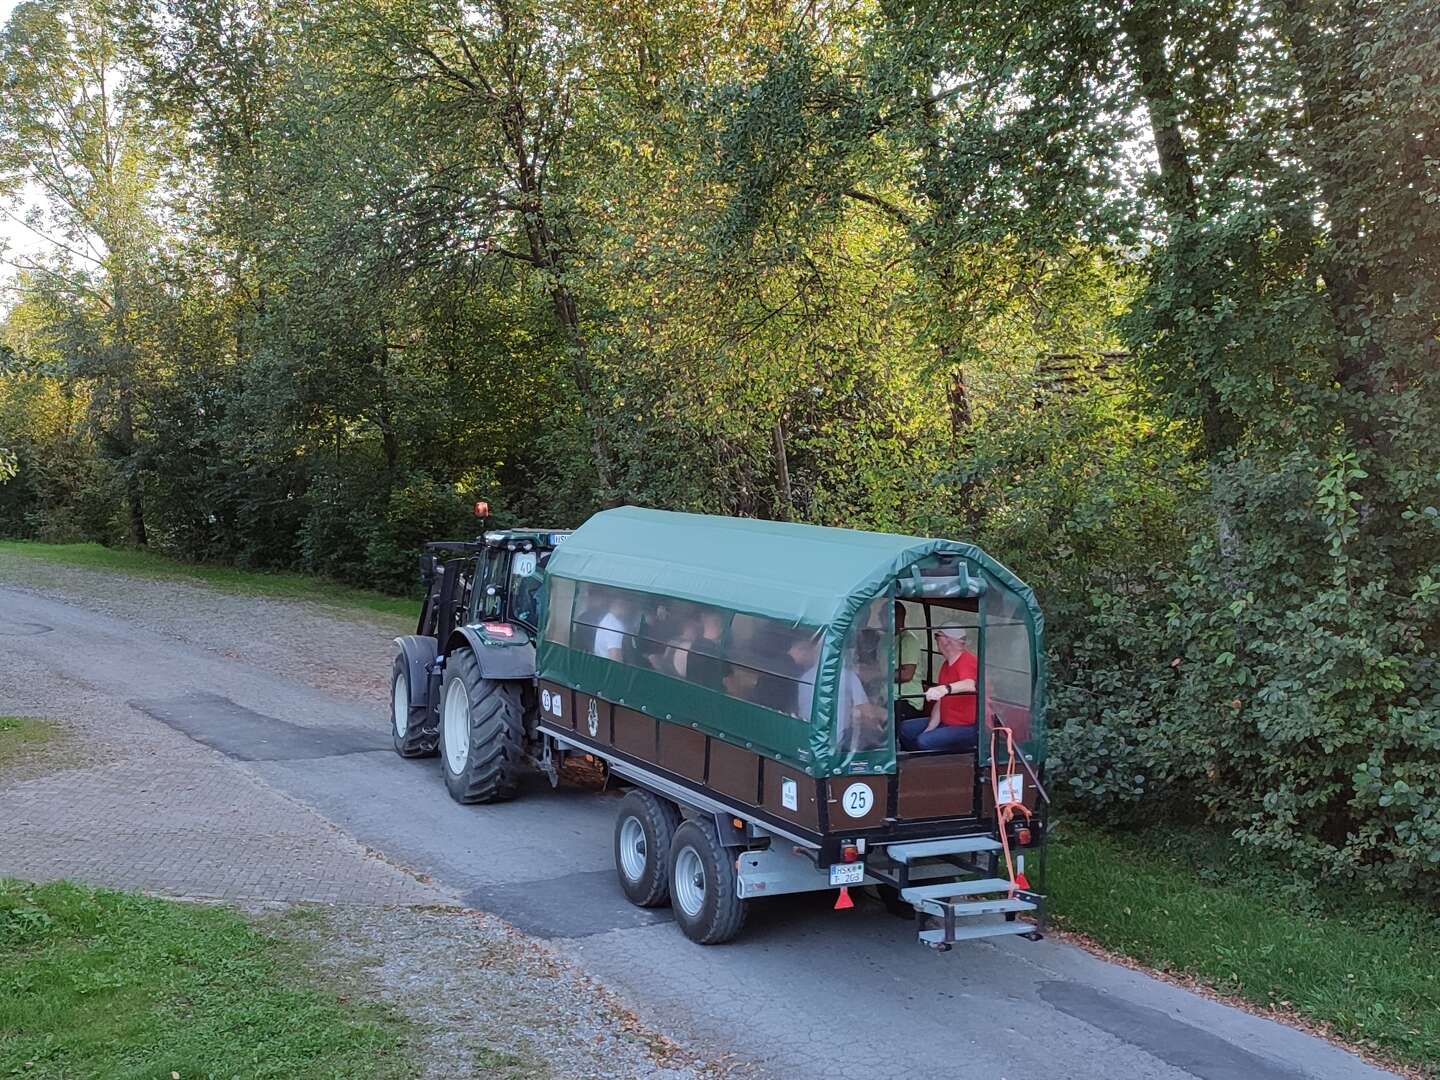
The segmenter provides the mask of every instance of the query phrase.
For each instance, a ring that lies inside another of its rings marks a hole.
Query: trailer
[[[612,836],[618,883],[641,906],[671,905],[677,925],[696,942],[715,945],[739,934],[750,902],[779,894],[829,890],[845,908],[851,888],[873,886],[889,907],[914,914],[920,941],[942,951],[966,939],[1007,935],[1039,936],[1044,927],[1043,880],[1048,801],[1043,784],[1045,717],[1043,617],[1028,586],[977,547],[954,541],[626,507],[597,514],[574,532],[500,531],[430,567],[431,584],[418,635],[399,640],[393,710],[397,751],[439,752],[449,791],[464,802],[512,797],[521,769],[536,767],[557,784],[565,760],[579,756],[601,763],[610,782],[625,787]],[[526,612],[509,603],[517,567],[531,580]]]

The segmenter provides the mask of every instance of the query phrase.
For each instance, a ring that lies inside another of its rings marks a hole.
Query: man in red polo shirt
[[[977,746],[976,699],[979,657],[968,647],[966,630],[961,627],[938,630],[937,643],[945,661],[939,672],[939,681],[925,692],[926,701],[930,703],[930,715],[904,721],[899,725],[899,736],[902,747],[909,750],[973,751]]]

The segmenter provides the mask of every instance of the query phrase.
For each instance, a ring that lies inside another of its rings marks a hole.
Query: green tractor
[[[462,803],[498,802],[513,797],[533,744],[538,713],[535,648],[544,565],[567,532],[521,528],[488,530],[477,540],[427,543],[420,561],[425,597],[415,633],[394,639],[398,647],[392,674],[392,738],[396,753],[407,758],[439,755],[450,796]]]

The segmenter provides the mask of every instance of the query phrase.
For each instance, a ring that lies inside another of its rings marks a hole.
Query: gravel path
[[[468,910],[417,909],[385,910],[352,907],[326,910],[317,917],[303,908],[297,920],[293,909],[280,919],[279,933],[319,946],[327,977],[354,981],[406,1015],[417,1029],[425,1047],[423,1075],[430,1080],[472,1075],[494,1080],[571,1077],[617,1080],[638,1077],[672,1080],[719,1076],[723,1070],[703,1062],[643,1025],[611,995],[557,956],[551,947],[526,936],[491,915]]]
[[[63,878],[183,899],[225,901],[251,913],[270,930],[311,944],[324,980],[356,994],[379,997],[411,1021],[426,1078],[654,1077],[672,1080],[715,1075],[715,1070],[636,1021],[614,998],[544,945],[489,915],[461,908],[458,893],[366,846],[300,798],[271,783],[256,766],[195,740],[146,699],[168,697],[183,678],[224,674],[226,692],[300,730],[317,723],[383,740],[383,710],[391,656],[390,627],[307,603],[224,594],[205,586],[71,569],[9,555],[0,556],[0,714],[41,716],[60,724],[62,738],[0,772],[0,875],[40,880]],[[284,763],[323,769],[323,760],[303,757]]]

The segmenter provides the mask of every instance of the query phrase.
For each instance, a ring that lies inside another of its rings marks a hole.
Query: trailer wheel
[[[511,799],[517,792],[523,757],[524,721],[521,688],[517,682],[483,678],[472,650],[459,648],[447,660],[442,688],[439,740],[443,773],[448,791],[460,803],[487,803]]]
[[[438,720],[423,707],[412,706],[409,687],[409,665],[403,652],[397,655],[392,670],[392,712],[391,717],[392,741],[396,753],[405,758],[433,756],[438,752]]]
[[[688,938],[700,944],[718,944],[734,939],[743,925],[747,905],[737,896],[737,883],[734,857],[720,842],[714,826],[707,822],[687,820],[677,829],[671,845],[669,859],[669,881],[674,918]]]
[[[614,850],[616,867],[622,888],[631,902],[641,907],[654,907],[664,905],[670,898],[669,875],[669,858],[672,841],[680,821],[680,815],[674,804],[647,791],[636,789],[630,791],[621,802],[615,825]]]

